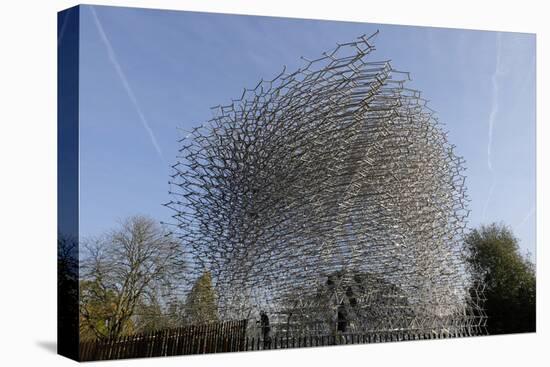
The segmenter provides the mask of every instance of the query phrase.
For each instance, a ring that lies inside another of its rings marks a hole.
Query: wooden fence
[[[410,330],[406,331],[394,331],[359,333],[340,333],[337,335],[317,335],[293,337],[289,337],[279,336],[271,338],[267,341],[259,338],[250,337],[246,337],[244,351],[266,350],[296,348],[353,344],[360,344],[388,342],[436,339],[440,339],[455,338],[479,335],[478,333],[465,331],[457,332],[439,332],[415,330]]]
[[[402,341],[453,338],[478,335],[476,331],[439,332],[416,330],[359,333],[347,333],[335,335],[315,335],[290,337],[282,336],[275,336],[266,340],[262,338],[246,336],[247,320],[239,320],[196,326],[190,326],[122,337],[110,340],[81,342],[80,347],[80,360],[84,361],[181,355],[228,352],[266,350],[324,346]]]
[[[86,341],[80,343],[79,353],[80,361],[109,360],[114,359],[169,356],[210,353],[242,351],[245,345],[247,320],[239,320],[170,329],[131,335],[108,340]]]

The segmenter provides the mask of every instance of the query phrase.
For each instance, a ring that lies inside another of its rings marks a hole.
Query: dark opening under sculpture
[[[393,70],[388,61],[371,61],[372,37],[361,36],[354,42],[341,44],[291,74],[285,71],[272,80],[262,81],[253,89],[246,89],[240,99],[216,108],[214,118],[191,132],[182,141],[181,153],[171,181],[173,200],[166,205],[174,210],[178,234],[188,252],[195,277],[209,271],[216,291],[219,317],[223,319],[260,318],[261,311],[269,316],[272,332],[290,335],[328,335],[340,332],[361,332],[407,330],[470,335],[483,333],[485,318],[479,304],[483,293],[473,289],[469,269],[464,260],[463,232],[468,214],[463,159],[456,155],[441,126],[418,91],[407,88],[408,73]]]

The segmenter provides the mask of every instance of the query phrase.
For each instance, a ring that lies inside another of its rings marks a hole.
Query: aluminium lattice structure
[[[224,319],[256,318],[262,309],[270,316],[276,332],[316,335],[346,331],[423,330],[476,333],[483,330],[484,319],[464,258],[463,232],[468,214],[463,159],[456,154],[439,122],[418,91],[406,87],[409,74],[392,69],[390,62],[369,60],[374,49],[371,37],[361,36],[353,42],[342,44],[313,61],[304,59],[304,66],[292,73],[284,71],[272,80],[262,80],[254,89],[245,89],[241,97],[228,105],[217,106],[213,119],[192,130],[184,139],[171,181],[172,201],[166,205],[175,211],[174,218],[196,276],[209,270],[215,286],[220,317]]]

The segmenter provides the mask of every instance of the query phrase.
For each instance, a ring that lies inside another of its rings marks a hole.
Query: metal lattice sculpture
[[[292,73],[283,72],[271,81],[263,81],[227,106],[217,106],[214,118],[191,132],[182,142],[180,161],[173,166],[173,200],[166,205],[175,210],[179,235],[190,253],[196,276],[209,270],[216,289],[220,317],[225,319],[255,317],[263,310],[270,315],[278,331],[316,335],[349,330],[359,331],[413,329],[476,333],[483,325],[483,312],[477,306],[464,258],[462,237],[467,215],[462,158],[455,155],[439,123],[418,91],[407,88],[408,73],[393,70],[388,61],[368,61],[373,47],[370,37],[363,36],[352,42],[338,45],[335,49]]]

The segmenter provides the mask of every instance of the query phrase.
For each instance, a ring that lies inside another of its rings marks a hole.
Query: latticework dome
[[[460,329],[477,330],[484,320],[470,291],[471,282],[464,258],[462,237],[467,215],[462,159],[456,155],[438,121],[418,91],[407,88],[408,74],[393,70],[389,62],[369,60],[374,49],[370,39],[364,36],[340,46],[292,73],[284,72],[272,80],[261,82],[229,105],[217,107],[214,118],[191,132],[182,142],[181,159],[174,167],[172,201],[166,205],[174,210],[178,233],[189,252],[196,276],[209,270],[217,293],[220,316],[226,319],[256,317],[263,309],[282,330],[294,330],[301,333],[338,331],[338,319],[345,313],[346,326],[354,330],[425,329],[443,330]]]

